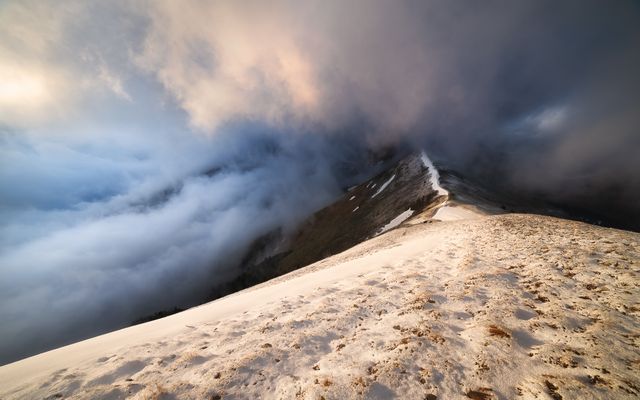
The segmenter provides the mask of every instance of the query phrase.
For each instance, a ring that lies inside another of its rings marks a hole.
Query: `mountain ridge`
[[[406,224],[335,255],[272,280],[175,315],[107,334],[0,367],[0,396],[7,399],[34,398],[121,399],[270,398],[404,398],[408,399],[441,398],[591,398],[614,399],[634,398],[640,395],[640,382],[635,371],[640,313],[638,282],[640,278],[640,234],[550,217],[521,214],[504,214],[430,223]]]

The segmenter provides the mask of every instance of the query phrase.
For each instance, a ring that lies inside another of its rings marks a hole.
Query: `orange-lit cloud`
[[[50,100],[50,96],[44,76],[35,73],[31,73],[15,68],[7,68],[7,66],[0,66],[0,105],[3,107],[14,107],[18,108],[39,106],[41,104]]]
[[[265,119],[274,123],[292,117],[301,120],[320,117],[321,95],[316,71],[309,56],[295,39],[292,31],[285,23],[286,15],[273,10],[282,11],[279,3],[253,3],[246,7],[230,3],[170,2],[155,2],[151,26],[143,51],[137,59],[138,65],[157,76],[169,92],[173,94],[190,116],[192,124],[201,129],[210,131],[232,118]]]
[[[347,123],[357,114],[372,120],[378,135],[392,138],[400,132],[405,133],[411,129],[430,100],[433,91],[431,62],[421,43],[414,40],[419,33],[420,23],[406,8],[375,3],[375,12],[371,12],[372,3],[355,1],[340,7],[333,3],[321,8],[318,4],[284,1],[229,3],[195,1],[153,1],[149,27],[143,47],[136,57],[136,65],[155,76],[188,114],[192,125],[204,131],[213,132],[224,122],[240,118],[290,126],[310,123],[331,130]],[[399,26],[397,30],[378,29],[383,18],[391,26]]]

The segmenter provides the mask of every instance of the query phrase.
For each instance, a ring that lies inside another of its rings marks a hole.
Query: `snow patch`
[[[395,179],[396,175],[395,174],[385,182],[380,187],[372,196],[371,198],[373,198],[377,196],[379,194]],[[372,187],[375,187],[375,183],[374,186]]]
[[[350,197],[349,200],[349,201],[353,201],[351,200],[355,199],[356,196],[354,195]]]
[[[421,154],[421,159],[425,167],[429,170],[430,180],[431,185],[434,190],[438,192],[438,194],[443,195],[448,195],[448,191],[440,186],[439,179],[439,173],[433,164],[424,151]]]
[[[408,209],[393,219],[387,224],[380,229],[377,233],[377,235],[379,235],[398,226],[406,220],[413,215],[414,211],[412,209]]]
[[[352,213],[358,210],[359,208],[359,206],[356,206],[352,211]]]

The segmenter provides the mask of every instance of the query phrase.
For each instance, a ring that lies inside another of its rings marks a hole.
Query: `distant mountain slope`
[[[230,275],[234,277],[229,281],[213,284],[210,296],[202,301],[210,301],[267,281],[348,249],[371,238],[403,225],[430,223],[440,220],[454,220],[513,212],[542,214],[565,218],[586,220],[551,205],[548,201],[525,194],[509,193],[493,191],[453,170],[434,165],[425,152],[411,154],[399,159],[387,169],[370,179],[348,189],[343,196],[330,205],[316,212],[303,223],[293,235],[285,233],[279,229],[270,232],[254,241],[244,258]],[[142,317],[136,323],[169,315],[175,311],[163,310],[151,315]],[[377,165],[388,165],[394,158],[393,153],[383,153],[385,162]]]
[[[414,154],[401,160],[394,166],[369,180],[351,188],[342,198],[311,216],[292,238],[283,238],[276,233],[258,240],[250,253],[240,267],[243,272],[234,281],[216,290],[214,297],[233,292],[284,274],[350,248],[372,237],[389,230],[414,217],[434,214],[436,209],[449,199],[446,192],[439,192],[433,188],[432,172],[424,161],[426,155]],[[269,247],[285,249],[265,258],[264,254]]]
[[[637,372],[640,323],[640,234],[548,217],[518,214],[485,216],[474,213],[470,219],[405,225],[360,244],[344,252],[261,285],[169,317],[111,333],[0,367],[0,399],[44,398],[101,399],[431,399],[631,399],[640,397],[640,378]]]

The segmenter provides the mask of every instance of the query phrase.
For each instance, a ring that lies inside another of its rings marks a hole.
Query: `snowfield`
[[[342,253],[266,283],[173,316],[114,332],[0,367],[0,399],[45,398],[114,399],[360,399],[460,399],[537,399],[637,398],[640,394],[640,279],[640,234],[547,217],[513,214],[402,226]]]
[[[378,235],[388,231],[398,226],[413,215],[414,211],[412,209],[408,209],[390,221],[378,231]]]

